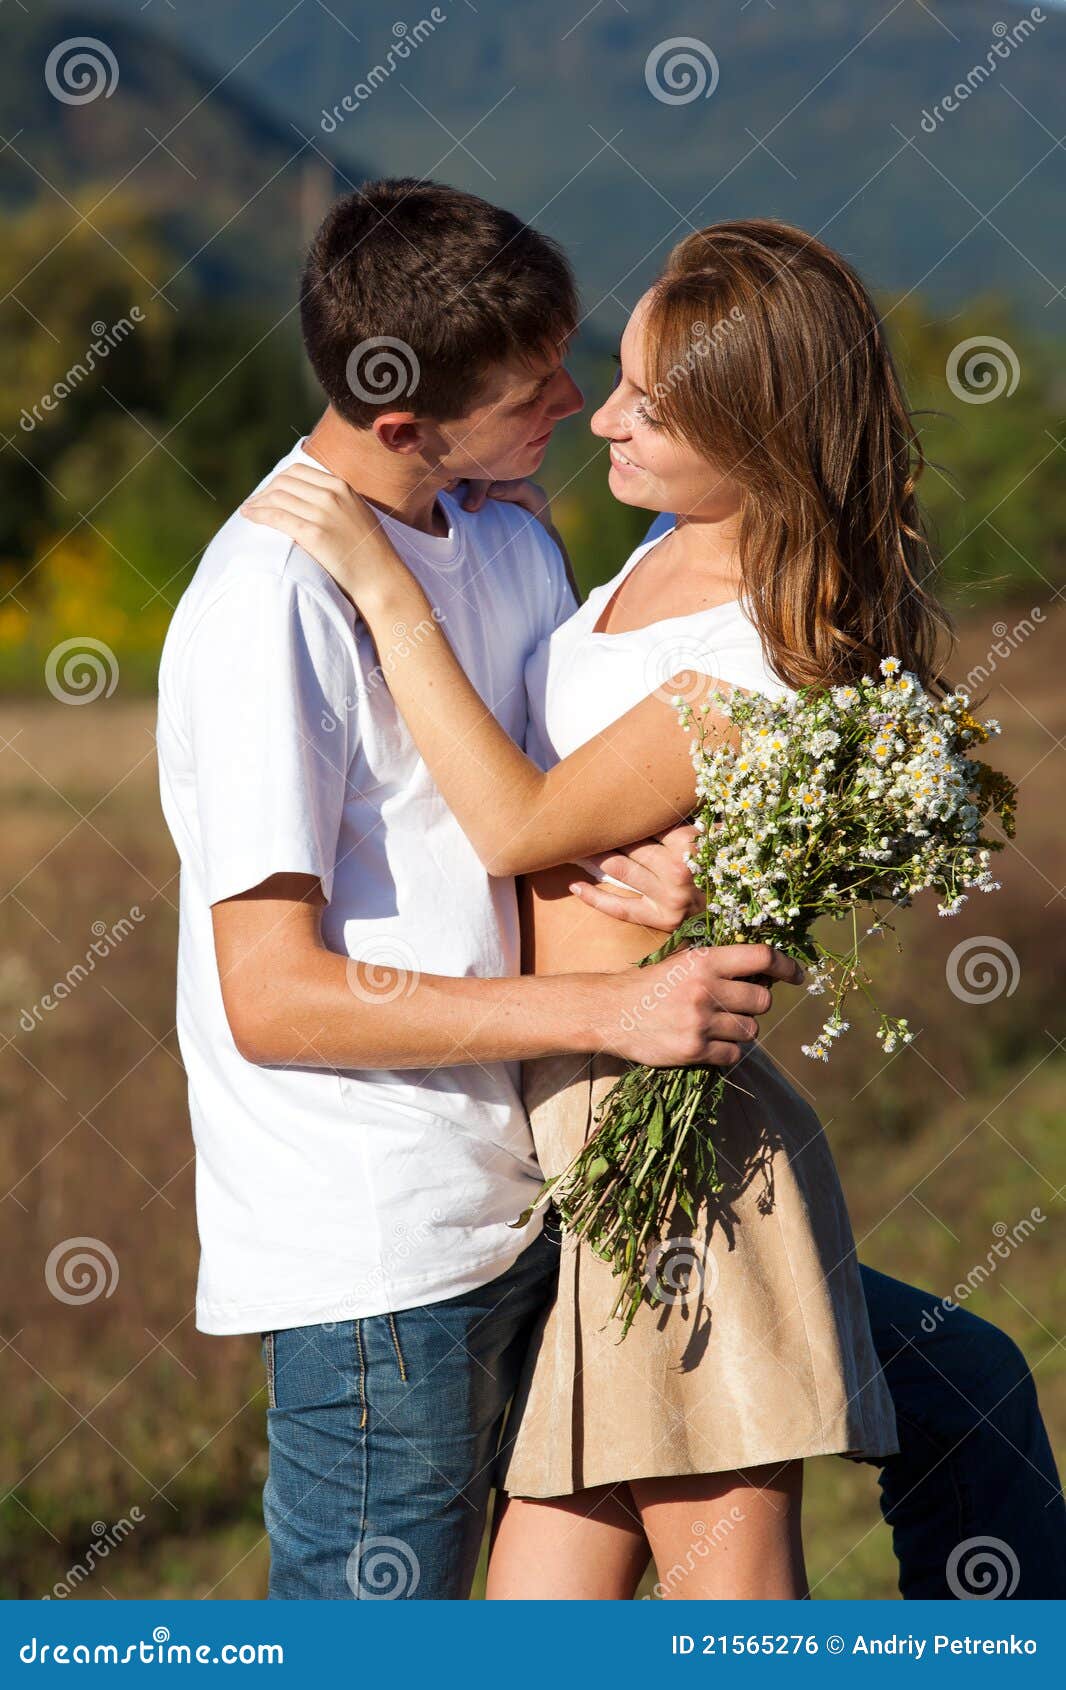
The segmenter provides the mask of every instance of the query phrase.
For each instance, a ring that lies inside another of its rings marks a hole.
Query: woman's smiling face
[[[742,497],[738,485],[690,444],[667,431],[657,419],[654,400],[647,393],[646,324],[650,294],[643,295],[625,328],[620,347],[620,377],[607,400],[594,414],[589,423],[594,434],[611,442],[609,486],[618,501],[652,510],[717,520],[735,513]],[[679,370],[677,380],[687,379],[685,370]]]

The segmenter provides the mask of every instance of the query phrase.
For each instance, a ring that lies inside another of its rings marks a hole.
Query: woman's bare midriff
[[[568,891],[570,883],[591,878],[575,865],[561,865],[521,878],[519,887],[523,948],[523,972],[541,974],[613,971],[639,961],[662,943],[665,935],[654,930],[614,919],[588,907]]]

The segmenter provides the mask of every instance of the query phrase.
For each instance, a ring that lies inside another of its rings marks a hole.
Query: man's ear
[[[413,412],[386,412],[376,416],[371,426],[378,442],[389,451],[405,454],[411,454],[421,450],[424,444],[424,426]]]

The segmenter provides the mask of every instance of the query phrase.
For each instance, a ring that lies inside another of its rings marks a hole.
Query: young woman
[[[538,972],[627,966],[659,942],[603,915],[604,898],[574,866],[593,853],[665,830],[694,809],[694,766],[672,699],[702,700],[717,684],[771,692],[853,681],[891,653],[932,688],[941,684],[937,634],[950,625],[926,586],[931,567],[913,494],[921,453],[869,293],[840,256],[800,231],[773,222],[744,221],[712,226],[683,240],[626,325],[617,387],[592,420],[593,433],[610,442],[610,489],[621,502],[678,515],[666,535],[643,547],[532,655],[526,671],[531,727],[526,752],[507,737],[465,678],[423,594],[365,503],[328,473],[297,465],[251,502],[244,514],[282,529],[322,563],[353,598],[376,640],[393,695],[430,770],[486,865],[498,875],[524,874],[529,963]],[[818,1454],[886,1455],[897,1449],[892,1405],[874,1354],[843,1195],[818,1118],[758,1044],[732,1069],[715,1135],[724,1190],[705,1194],[696,1227],[679,1214],[669,1242],[685,1259],[680,1278],[665,1264],[666,1303],[643,1306],[623,1343],[609,1315],[616,1293],[609,1267],[564,1237],[558,1299],[548,1314],[512,1418],[489,1579],[489,1596],[631,1597],[651,1551],[671,1596],[800,1597],[807,1593],[799,1528],[803,1459]],[[524,1082],[538,1155],[547,1176],[562,1171],[585,1141],[620,1065],[596,1054],[527,1063]],[[712,732],[730,734],[728,719],[710,711]],[[397,641],[394,629],[415,627],[425,636]]]

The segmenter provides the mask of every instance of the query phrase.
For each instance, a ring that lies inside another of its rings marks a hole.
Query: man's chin
[[[542,464],[549,441],[541,445],[526,448],[512,458],[492,468],[491,479],[495,481],[506,481],[527,479],[534,475]],[[471,469],[467,475],[455,478],[459,480],[484,480],[487,466],[482,464]]]
[[[541,442],[536,442],[527,447],[524,456],[522,469],[519,473],[523,476],[527,476],[540,466],[547,451],[551,439],[550,435]]]

